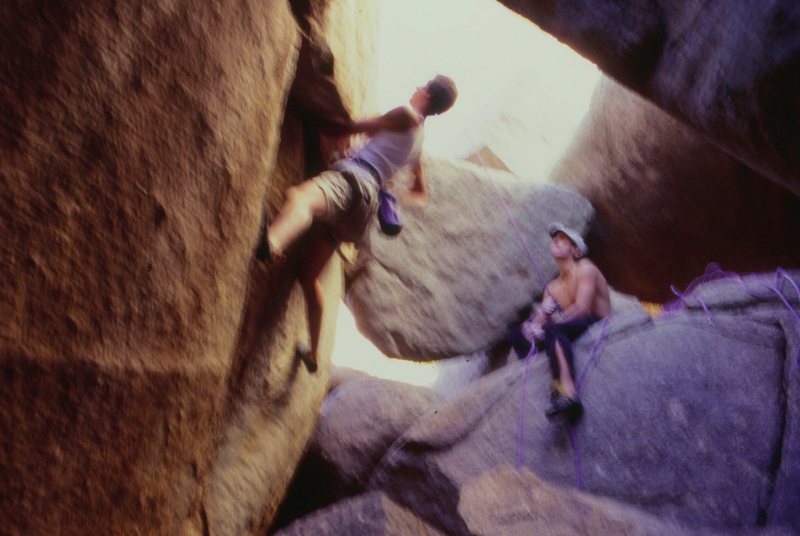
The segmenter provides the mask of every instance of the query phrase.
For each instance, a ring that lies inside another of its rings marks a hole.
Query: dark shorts
[[[545,341],[538,343],[538,350],[544,349],[548,355],[552,376],[557,379],[560,371],[555,350],[555,344],[557,341],[564,351],[565,357],[570,368],[570,372],[574,375],[573,354],[571,344],[589,329],[588,328],[601,319],[594,316],[590,316],[566,322],[550,322],[544,325]],[[522,334],[521,323],[507,332],[507,339],[511,344],[519,358],[525,358],[532,348],[532,343]]]
[[[364,168],[346,159],[334,163],[331,170],[327,170],[311,179],[322,191],[325,197],[327,205],[327,215],[320,220],[327,225],[336,240],[344,242],[358,242],[363,237],[374,220],[377,212],[378,202],[378,184],[371,174]]]
[[[575,380],[574,359],[572,348],[572,343],[588,330],[589,327],[601,319],[595,316],[588,316],[564,322],[550,322],[544,325],[545,337],[545,350],[547,354],[553,379],[558,379],[560,375],[560,369],[555,348],[557,343],[562,349],[571,375]]]

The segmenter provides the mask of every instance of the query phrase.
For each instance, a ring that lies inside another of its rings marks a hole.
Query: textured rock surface
[[[378,24],[378,8],[370,0],[296,0],[290,3],[305,36],[298,61],[297,81],[292,89],[292,98],[296,100],[304,112],[312,117],[332,121],[346,121],[349,117],[375,113],[370,91],[374,72]]]
[[[369,487],[381,489],[447,533],[467,534],[467,527],[455,512],[462,486],[490,468],[514,463],[519,455],[525,467],[551,482],[574,487],[579,479],[589,492],[619,499],[658,516],[680,520],[689,526],[713,526],[724,530],[761,525],[799,527],[800,517],[789,505],[796,500],[798,422],[798,323],[775,295],[760,287],[761,298],[749,298],[734,280],[713,288],[699,287],[712,319],[708,319],[699,301],[686,298],[692,308],[654,321],[639,313],[617,315],[605,326],[596,324],[576,347],[576,363],[586,415],[573,432],[580,463],[576,463],[567,427],[548,423],[542,413],[550,386],[546,361],[540,357],[531,363],[525,387],[521,435],[519,428],[525,362],[517,361],[478,381],[471,389],[438,407],[438,413],[415,425],[391,448],[375,472]],[[791,295],[795,309],[800,305],[800,296]],[[793,288],[785,282],[785,296]]]
[[[613,0],[567,3],[554,0],[499,0],[505,5],[525,16],[596,63],[606,72],[694,127],[701,133],[774,180],[800,194],[800,135],[795,127],[800,121],[800,79],[796,76],[800,65],[800,4],[793,0],[762,2],[717,3],[700,0],[641,0],[623,3]]]
[[[310,511],[343,498],[363,492],[374,468],[395,440],[423,415],[432,412],[441,398],[429,389],[403,383],[367,377],[350,380],[332,391],[323,403],[320,419],[310,446],[282,508],[281,518],[297,518]]]
[[[426,207],[404,207],[405,227],[398,237],[386,238],[375,225],[368,242],[362,249],[348,289],[348,304],[353,312],[360,330],[387,355],[420,360],[467,354],[483,349],[502,337],[507,327],[543,288],[535,269],[507,216],[498,194],[507,202],[512,216],[547,281],[556,274],[556,266],[549,252],[548,223],[558,220],[581,231],[585,231],[593,212],[589,204],[580,196],[570,191],[552,187],[537,187],[503,172],[479,167],[469,163],[427,158],[424,164],[431,197]]]
[[[588,237],[592,255],[612,284],[643,299],[661,301],[671,298],[670,285],[684,286],[711,261],[738,271],[764,271],[779,266],[800,266],[800,248],[789,246],[800,241],[800,198],[756,173],[641,97],[606,78],[598,87],[582,130],[565,157],[551,176],[551,180],[580,192],[591,202],[597,213]]]
[[[683,535],[701,534],[684,527],[662,521],[620,503],[549,484],[527,470],[518,471],[507,466],[483,474],[465,485],[459,502],[458,509],[471,533],[480,536],[514,536],[524,534],[552,535],[557,534],[609,534],[633,536]],[[710,530],[701,533],[710,534]]]
[[[199,4],[184,2],[137,6],[101,1],[85,4],[53,2],[34,8],[23,2],[6,2],[0,9],[1,94],[0,163],[3,279],[0,330],[0,454],[2,458],[0,516],[5,531],[24,534],[79,533],[262,533],[270,520],[311,435],[326,388],[327,360],[314,377],[294,357],[296,341],[305,339],[305,307],[296,281],[296,258],[269,269],[250,263],[264,200],[276,207],[285,188],[301,176],[309,152],[301,118],[284,123],[284,112],[302,39],[288,1]],[[342,293],[341,267],[336,261],[323,276],[330,300]],[[349,111],[360,115],[358,91],[341,88]],[[329,3],[357,19],[361,2]],[[365,80],[352,77],[351,87],[362,87]],[[328,2],[313,6],[323,16]]]
[[[277,536],[304,536],[310,534],[325,536],[407,536],[411,535],[430,536],[439,536],[443,534],[434,529],[414,515],[411,511],[398,505],[379,492],[375,492],[345,500],[299,520],[276,533]]]
[[[800,501],[800,456],[800,315],[800,273],[780,271],[744,278],[744,286],[737,277],[707,282],[689,295],[686,303],[692,310],[702,311],[704,305],[712,309],[742,309],[754,302],[754,296],[759,296],[758,300],[785,300],[796,313],[790,315],[788,307],[779,307],[780,315],[771,306],[763,305],[753,312],[765,322],[776,324],[783,329],[786,339],[782,400],[784,405],[781,417],[783,421],[783,442],[781,447],[774,452],[774,486],[769,507],[765,514],[770,524],[790,526],[795,532],[800,531],[800,517],[797,507]]]

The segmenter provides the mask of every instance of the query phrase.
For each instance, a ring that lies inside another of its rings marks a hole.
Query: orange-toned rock
[[[3,281],[0,432],[3,455],[1,516],[5,530],[24,534],[87,533],[107,534],[200,532],[208,530],[212,472],[231,406],[230,389],[251,272],[248,267],[258,225],[262,200],[277,153],[279,132],[299,44],[299,33],[285,1],[193,5],[183,2],[141,7],[104,1],[90,4],[50,3],[36,10],[21,3],[3,7],[2,158]],[[279,360],[278,348],[261,343],[250,353]]]
[[[177,2],[138,6],[101,1],[85,4],[55,2],[36,8],[16,1],[0,8],[0,101],[0,220],[2,224],[2,287],[0,339],[0,518],[10,534],[95,533],[231,534],[262,533],[270,521],[314,427],[327,382],[327,360],[313,377],[294,356],[297,342],[306,338],[305,307],[296,282],[297,258],[267,269],[251,261],[263,205],[276,206],[286,186],[300,177],[275,171],[279,161],[305,162],[303,139],[281,140],[293,126],[283,120],[301,44],[301,32],[286,1],[201,3]],[[334,261],[323,277],[332,299],[342,295],[341,267]],[[358,19],[352,1],[335,3]]]

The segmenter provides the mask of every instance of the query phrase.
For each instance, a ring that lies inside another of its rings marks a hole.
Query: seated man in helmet
[[[509,338],[519,357],[525,357],[535,343],[543,343],[549,362],[553,383],[551,401],[545,412],[549,420],[563,414],[575,423],[582,414],[582,405],[578,396],[573,358],[572,343],[594,323],[610,314],[611,310],[609,288],[606,279],[597,267],[585,255],[589,250],[579,233],[559,223],[553,223],[549,227],[551,253],[559,267],[559,275],[547,284],[541,304],[530,318],[509,333]]]

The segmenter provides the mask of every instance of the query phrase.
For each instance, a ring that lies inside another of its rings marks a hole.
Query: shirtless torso
[[[547,291],[558,303],[563,312],[561,317],[572,318],[590,315],[600,318],[604,318],[610,314],[611,308],[608,283],[598,268],[587,257],[576,261],[572,270],[567,273],[563,273],[548,284]]]

